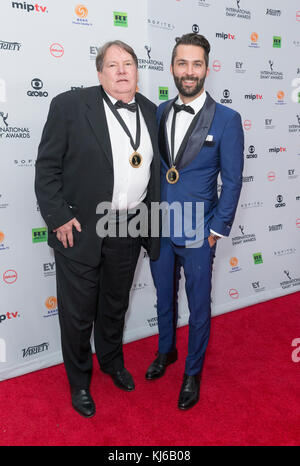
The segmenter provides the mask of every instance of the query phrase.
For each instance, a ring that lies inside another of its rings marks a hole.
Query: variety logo
[[[43,228],[38,228],[32,229],[32,242],[35,243],[46,242],[47,240],[47,227],[41,227]]]
[[[254,182],[254,176],[243,176],[242,179],[243,183],[248,182]]]
[[[48,351],[49,347],[49,342],[46,342],[35,346],[31,346],[22,350],[23,355],[23,359],[24,358],[35,355],[41,352]]]
[[[248,10],[242,9],[240,6],[240,4],[241,0],[236,0],[236,8],[232,7],[226,7],[226,16],[233,17],[250,20],[251,18],[251,12]]]
[[[283,224],[278,224],[276,225],[270,225],[268,226],[269,230],[269,232],[277,231],[281,231],[283,228]]]
[[[253,256],[254,264],[256,265],[261,264],[263,263],[262,254],[263,253],[254,253]]]
[[[6,270],[3,274],[3,278],[4,282],[8,284],[12,284],[15,283],[18,277],[17,272],[15,270],[9,269],[10,270]]]
[[[1,50],[20,51],[21,45],[21,43],[17,42],[12,42],[4,41],[0,40],[0,50]]]
[[[281,10],[270,9],[268,8],[266,12],[266,15],[277,16],[281,16],[282,13]]]
[[[168,100],[168,87],[164,87],[160,86],[159,89],[159,100]]]
[[[273,36],[273,48],[281,48],[281,40],[282,40],[281,36]]]
[[[41,90],[43,87],[43,83],[39,78],[35,78],[31,80],[31,85],[34,90],[35,91],[30,91],[32,90],[27,91],[27,95],[31,97],[48,97],[48,93],[47,91],[43,91]]]
[[[50,45],[50,52],[53,57],[57,58],[61,58],[64,54],[64,50],[63,46],[58,43],[54,43]]]
[[[36,5],[28,4],[25,2],[12,2],[12,7],[15,8],[27,11],[28,13],[31,12],[48,13],[47,7],[42,5],[34,4]]]
[[[57,298],[53,296],[51,296],[47,298],[45,302],[45,306],[47,310],[46,315],[45,313],[44,318],[50,317],[58,314]]]
[[[75,7],[75,13],[77,17],[75,21],[72,21],[73,24],[87,26],[92,26],[92,23],[89,23],[88,19],[87,18],[88,14],[88,10],[86,6],[81,4],[80,4]]]

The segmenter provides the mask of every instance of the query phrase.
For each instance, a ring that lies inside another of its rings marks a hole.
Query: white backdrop
[[[0,24],[0,291],[0,381],[11,377],[62,362],[57,311],[54,258],[46,242],[47,231],[40,215],[33,188],[34,168],[38,145],[51,98],[63,91],[97,84],[95,58],[98,47],[108,40],[121,39],[133,46],[139,58],[139,90],[157,104],[175,95],[175,88],[169,70],[171,52],[175,37],[193,31],[204,34],[211,43],[210,72],[206,87],[216,101],[232,107],[241,113],[245,131],[245,163],[243,188],[236,217],[230,238],[219,241],[213,276],[213,316],[299,290],[300,282],[299,238],[300,234],[300,54],[300,1],[258,0],[113,0],[109,1],[87,0],[80,4],[72,0],[41,0],[41,4],[2,0]],[[136,272],[125,330],[125,342],[157,333],[155,294],[147,259],[143,250]],[[179,325],[185,325],[189,320],[183,280],[181,284]]]

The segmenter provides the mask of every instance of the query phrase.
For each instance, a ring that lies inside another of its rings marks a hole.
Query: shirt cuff
[[[210,232],[213,234],[222,238],[225,236],[223,235],[221,235],[221,234],[214,231],[215,230],[210,229]]]

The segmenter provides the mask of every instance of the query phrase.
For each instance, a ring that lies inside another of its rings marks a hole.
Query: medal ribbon
[[[138,105],[137,104],[136,117],[136,136],[135,141],[134,141],[130,132],[127,126],[122,118],[103,89],[101,86],[101,89],[103,98],[116,118],[117,119],[127,135],[129,137],[131,145],[135,152],[138,148],[140,144],[141,131],[140,118]]]

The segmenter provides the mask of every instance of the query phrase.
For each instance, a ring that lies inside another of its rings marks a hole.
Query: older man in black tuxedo
[[[121,41],[113,41],[105,44],[98,53],[96,64],[101,85],[63,93],[53,99],[41,139],[36,166],[36,193],[42,215],[48,227],[48,244],[54,248],[57,274],[57,290],[63,357],[71,389],[73,407],[83,416],[90,417],[95,413],[95,405],[89,390],[92,371],[92,354],[90,340],[93,324],[96,353],[102,371],[110,375],[119,388],[130,391],[135,388],[131,374],[125,369],[122,347],[124,320],[129,301],[129,295],[141,246],[145,246],[151,258],[157,259],[159,251],[159,238],[126,237],[114,237],[97,234],[96,227],[100,217],[97,208],[100,203],[109,202],[118,222],[127,211],[135,211],[139,205],[159,201],[159,163],[155,118],[156,106],[141,94],[136,93],[138,77],[137,58],[132,48]]]

